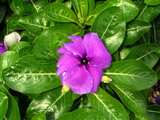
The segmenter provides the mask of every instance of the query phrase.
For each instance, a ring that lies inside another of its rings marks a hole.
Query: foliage
[[[18,31],[22,38],[20,42],[9,48],[9,50],[0,56],[0,119],[11,120],[18,120],[22,119],[31,120],[65,120],[128,120],[158,120],[160,113],[159,105],[149,105],[148,100],[144,92],[156,84],[157,80],[160,80],[160,26],[160,4],[159,0],[109,0],[105,1],[93,0],[7,0],[0,0],[0,41],[3,41],[4,36],[14,31]],[[102,40],[109,51],[112,55],[112,63],[110,68],[104,70],[103,76],[109,77],[112,81],[109,83],[101,83],[97,92],[98,93],[83,95],[76,95],[71,91],[65,93],[61,93],[62,86],[60,79],[56,74],[57,69],[56,64],[59,57],[56,53],[57,49],[61,47],[66,42],[70,42],[69,35],[75,35],[82,36],[86,33],[90,33],[92,32],[97,33]]]

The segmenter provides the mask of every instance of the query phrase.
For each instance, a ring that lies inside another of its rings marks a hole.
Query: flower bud
[[[102,76],[102,80],[100,80],[104,83],[108,83],[112,81],[112,79],[107,76]]]
[[[17,32],[13,32],[9,34],[4,37],[4,42],[7,47],[10,47],[20,41],[21,37],[20,36]]]
[[[65,85],[62,87],[62,91],[60,92],[64,93],[69,91],[70,89],[71,88],[67,85]]]

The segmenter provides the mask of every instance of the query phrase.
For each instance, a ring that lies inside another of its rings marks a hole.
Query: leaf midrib
[[[95,94],[94,93],[95,96],[102,104],[107,110],[115,119],[116,120],[118,120],[116,116],[112,113],[102,100]]]
[[[123,73],[118,73],[110,72],[106,72],[102,74],[105,75],[115,75],[119,76],[117,75],[125,76],[138,77],[145,78],[149,78],[148,76],[142,76],[133,74]],[[152,79],[154,78],[150,77]]]
[[[23,75],[27,76],[32,75],[54,75],[55,77],[56,73],[15,73],[13,74],[19,75]]]
[[[114,85],[117,89],[121,91],[125,96],[135,104],[137,103],[131,99],[130,96],[126,95],[124,91],[116,85]]]
[[[109,23],[106,28],[101,37],[102,40],[109,27],[115,16],[118,12],[118,8],[117,10],[113,16],[112,17]]]

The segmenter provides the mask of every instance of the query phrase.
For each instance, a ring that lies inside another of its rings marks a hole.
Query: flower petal
[[[72,55],[72,53],[67,50],[63,45],[62,47],[57,50],[56,53],[59,54],[65,54]]]
[[[7,49],[7,48],[4,43],[5,42],[0,42],[0,55],[4,53]]]
[[[90,93],[94,93],[97,92],[98,87],[101,81],[101,80],[103,73],[103,69],[99,67],[91,65],[92,64],[88,64],[87,67],[87,69],[93,78],[93,87]]]
[[[19,33],[15,32],[13,32],[7,35],[5,35],[4,40],[5,45],[8,47],[10,47],[20,41],[21,37],[20,37]]]
[[[80,60],[78,58],[68,55],[62,55],[59,59],[57,63],[58,69],[56,74],[59,75],[63,74],[63,72],[67,72],[66,73],[71,71],[71,70],[75,68],[75,65],[76,67],[79,63],[80,65]]]
[[[65,43],[64,42],[64,47],[69,51],[73,53],[75,56],[76,54],[79,55],[80,57],[84,57],[86,54],[85,48],[82,38],[79,36],[69,36],[70,40],[71,38],[73,42]]]
[[[73,72],[71,76],[64,81],[64,84],[69,86],[72,90],[74,93],[79,94],[83,94],[90,93],[91,89],[92,91],[93,83],[92,76],[90,74],[86,69],[85,66],[81,65],[82,66],[77,66]]]
[[[87,54],[87,58],[89,59],[91,64],[97,66],[104,68],[108,68],[110,66],[111,62],[111,55],[107,50],[102,41],[96,33],[89,33],[91,34],[86,34],[84,37],[85,46]]]

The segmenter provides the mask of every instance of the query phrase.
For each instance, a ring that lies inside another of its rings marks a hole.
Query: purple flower
[[[160,104],[160,96],[158,97],[156,97],[155,100],[155,104]]]
[[[4,42],[0,42],[0,55],[6,51],[7,49],[6,44],[5,46]]]
[[[73,42],[66,43],[59,49],[57,51],[58,54],[63,54],[60,58],[57,64],[58,68],[57,72],[56,74],[60,76],[62,82],[62,86],[67,85],[71,88],[74,93],[78,94],[95,93],[100,83],[103,72],[103,68],[107,68],[110,66],[111,62],[111,55],[107,50],[102,41],[96,33],[92,33],[88,34],[84,34],[83,40],[80,36],[69,36],[69,37]]]

